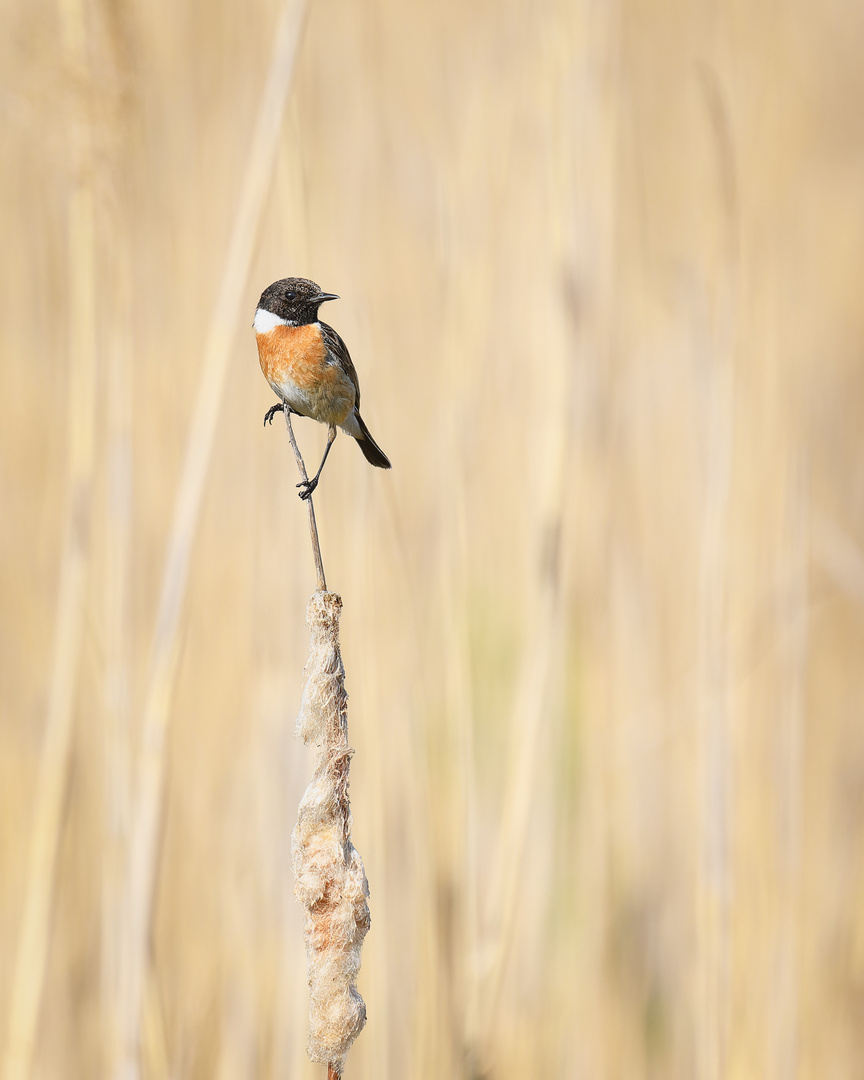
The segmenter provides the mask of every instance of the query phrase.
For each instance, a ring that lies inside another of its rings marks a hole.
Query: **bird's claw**
[[[278,412],[284,412],[284,403],[277,403],[270,408],[265,415],[264,420],[264,426],[267,426],[268,422],[272,424],[273,417]]]
[[[318,482],[317,477],[308,479],[297,484],[296,487],[303,489],[298,493],[300,498],[303,500],[309,499],[317,486]]]

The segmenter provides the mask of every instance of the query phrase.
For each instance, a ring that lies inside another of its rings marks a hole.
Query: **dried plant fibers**
[[[351,819],[348,788],[351,751],[347,736],[347,700],[338,634],[341,599],[336,593],[317,591],[307,605],[307,622],[311,631],[310,655],[304,670],[304,684],[296,731],[306,744],[315,746],[316,760],[313,777],[302,798],[291,842],[296,896],[306,910],[305,931],[308,977],[311,996],[308,1054],[312,1061],[329,1066],[329,1076],[341,1076],[346,1054],[366,1022],[366,1008],[354,984],[360,966],[362,942],[369,928],[368,887],[362,861],[351,841]]]

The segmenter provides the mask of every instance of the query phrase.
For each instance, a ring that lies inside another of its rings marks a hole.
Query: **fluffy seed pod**
[[[316,751],[314,774],[300,804],[298,821],[292,836],[292,855],[296,896],[306,910],[305,933],[308,978],[311,996],[308,1053],[312,1061],[330,1066],[330,1076],[340,1077],[346,1054],[366,1022],[366,1007],[355,986],[360,965],[362,942],[369,927],[368,886],[361,858],[351,843],[351,818],[348,788],[351,751],[347,736],[347,700],[338,634],[342,600],[336,593],[320,591],[313,595],[307,607],[307,624],[311,630],[310,654],[304,672],[303,695],[295,732]]]

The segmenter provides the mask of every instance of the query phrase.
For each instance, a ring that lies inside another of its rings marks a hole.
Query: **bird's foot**
[[[265,415],[264,420],[264,426],[267,426],[268,422],[272,424],[273,417],[278,412],[284,412],[284,403],[277,403],[270,408]]]
[[[316,488],[318,484],[318,476],[310,478],[297,484],[296,487],[303,489],[299,493],[299,497],[303,500],[309,499]]]

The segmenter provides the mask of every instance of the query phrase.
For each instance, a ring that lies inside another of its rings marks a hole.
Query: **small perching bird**
[[[357,441],[367,461],[379,468],[391,469],[391,462],[374,441],[359,412],[360,392],[358,377],[345,343],[335,330],[317,318],[320,304],[340,297],[322,291],[316,283],[304,278],[290,277],[273,282],[261,295],[254,320],[261,369],[272,388],[281,400],[266,413],[265,424],[287,407],[291,413],[312,418],[329,426],[327,444],[317,474],[297,486],[301,488],[300,497],[307,500],[315,489],[339,427]]]

